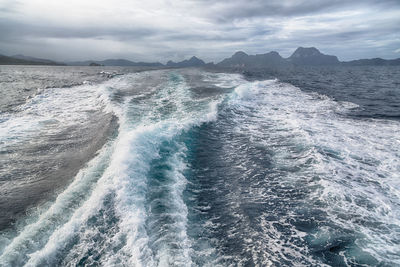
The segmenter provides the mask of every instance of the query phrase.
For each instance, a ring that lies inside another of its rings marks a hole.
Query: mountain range
[[[70,62],[66,62],[67,65],[76,66],[88,66],[92,64],[92,65],[103,66],[133,66],[154,67],[160,67],[165,66],[161,63],[157,62],[134,62],[129,60],[123,59],[105,59],[107,60],[98,61],[94,60],[80,61]]]
[[[27,56],[19,55],[10,56],[0,55],[0,65],[66,65],[65,63],[61,63],[46,59],[43,59],[32,57]]]
[[[168,61],[166,65],[168,67],[189,67],[197,67],[205,65],[205,62],[202,60],[194,56],[188,60],[186,60],[179,62]]]
[[[94,60],[67,62],[63,63],[50,60],[31,57],[21,55],[9,56],[0,55],[0,65],[60,65],[83,66],[129,66],[152,67],[182,68],[185,67],[198,67],[205,66],[213,68],[246,69],[274,68],[278,67],[297,66],[333,66],[337,65],[352,66],[387,66],[400,65],[400,58],[391,60],[387,60],[379,58],[367,59],[363,59],[344,62],[339,61],[337,57],[332,55],[326,55],[322,53],[315,47],[304,48],[299,46],[290,57],[286,58],[281,57],[278,52],[273,51],[263,54],[249,55],[244,52],[240,51],[216,64],[212,63],[207,64],[202,60],[194,56],[190,59],[179,62],[168,61],[165,65],[159,62],[136,62],[124,59],[108,59],[100,61]]]

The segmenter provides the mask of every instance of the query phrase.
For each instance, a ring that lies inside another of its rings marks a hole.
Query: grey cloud
[[[160,26],[153,22],[151,17],[144,17],[140,24],[130,23],[131,27],[107,23],[98,26],[94,23],[87,25],[72,25],[61,18],[53,24],[41,21],[39,16],[28,18],[17,15],[22,4],[15,1],[6,1],[0,9],[0,51],[10,54],[22,53],[45,57],[46,53],[60,60],[79,57],[95,56],[104,58],[115,55],[136,60],[163,60],[172,59],[177,60],[196,55],[208,61],[217,61],[238,50],[243,50],[249,53],[264,53],[273,49],[287,56],[298,46],[316,46],[326,53],[335,54],[342,59],[352,59],[356,57],[369,57],[380,56],[388,58],[399,56],[394,52],[400,48],[400,0],[367,0],[363,1],[333,0],[329,1],[305,0],[297,1],[273,0],[269,1],[257,0],[193,0],[185,2],[187,6],[181,6],[182,2],[170,0],[173,5],[182,8],[175,11],[179,13],[164,15],[179,18],[195,18],[191,21],[181,20],[179,24],[163,25],[163,19],[168,22],[170,17],[161,18]],[[353,17],[342,17],[339,13],[343,11],[359,11],[360,15]],[[75,39],[88,40],[95,48],[82,47]],[[101,45],[107,41],[118,43],[121,47],[112,49]],[[41,49],[46,39],[57,39],[55,43],[46,42],[46,51]],[[321,23],[326,24],[326,28],[313,27]],[[108,20],[94,14],[93,19]],[[288,22],[294,23],[295,28],[286,27]],[[368,16],[375,13],[375,17]],[[365,10],[370,11],[364,14]]]
[[[0,40],[4,40],[10,38],[13,40],[17,39],[33,37],[63,38],[100,38],[106,36],[113,36],[118,39],[125,40],[135,39],[158,34],[161,32],[150,28],[140,28],[124,29],[108,27],[108,28],[83,27],[77,28],[65,26],[40,25],[31,24],[15,21],[0,19],[0,32],[2,33]]]
[[[289,17],[307,15],[331,11],[344,10],[350,10],[358,7],[367,6],[373,6],[378,9],[396,8],[400,8],[400,1],[396,0],[360,0],[356,1],[340,0],[323,1],[317,0],[301,0],[297,1],[273,0],[268,1],[260,0],[249,0],[245,1],[237,0],[228,1],[220,0],[206,0],[204,1],[195,1],[204,4],[206,3],[210,10],[211,10],[218,14],[213,14],[218,21],[229,21],[233,19],[238,19],[260,17]]]

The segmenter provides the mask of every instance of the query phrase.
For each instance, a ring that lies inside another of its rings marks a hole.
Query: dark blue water
[[[400,84],[400,68],[396,66],[359,66],[355,67],[343,66],[324,66],[314,67],[311,66],[307,67],[294,67],[282,70],[271,72],[266,71],[262,72],[249,72],[247,76],[260,78],[265,77],[278,77],[281,81],[290,83],[298,87],[307,92],[317,92],[329,96],[333,99],[339,101],[348,101],[357,104],[359,107],[351,112],[354,117],[360,117],[394,119],[399,120],[400,116],[400,96],[399,92]]]
[[[17,188],[40,188],[44,183],[48,185],[60,171],[65,175],[65,167],[55,167],[65,160],[42,163],[40,159],[51,152],[52,157],[66,158],[65,153],[77,156],[81,147],[98,151],[81,156],[82,166],[70,166],[78,171],[63,186],[47,186],[54,191],[32,207],[20,204],[27,212],[18,216],[13,225],[2,228],[0,243],[0,265],[9,266],[322,266],[396,266],[400,264],[400,125],[395,100],[400,97],[397,68],[307,69],[273,79],[249,81],[237,74],[211,73],[198,70],[165,70],[128,73],[100,82],[93,82],[71,87],[49,88],[2,114],[1,160],[8,164],[2,170],[1,198],[7,206],[7,192]],[[54,168],[53,174],[42,177],[33,170],[28,177],[5,175],[18,167],[12,157],[16,152],[26,158],[25,150],[33,151],[39,159],[26,167],[48,166]],[[112,129],[102,132],[99,144],[86,143],[84,136],[97,136],[100,129]],[[64,132],[73,129],[78,134],[71,139]],[[51,142],[42,136],[57,138],[58,142]],[[49,146],[45,148],[35,146],[38,141]]]

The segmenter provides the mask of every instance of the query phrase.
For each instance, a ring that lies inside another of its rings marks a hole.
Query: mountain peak
[[[276,67],[281,66],[287,63],[278,53],[274,51],[263,54],[249,55],[242,51],[238,51],[233,55],[229,58],[225,59],[216,65],[223,67],[234,68],[255,68]]]
[[[320,52],[317,48],[313,47],[309,47],[305,48],[303,47],[298,47],[295,51],[288,59],[290,61],[295,64],[300,65],[331,65],[338,64],[339,62],[336,56],[326,55]]]
[[[257,54],[254,56],[268,57],[269,59],[276,58],[282,58],[278,52],[274,51],[270,51],[270,52],[263,54]]]
[[[184,60],[180,62],[168,61],[166,65],[170,67],[196,67],[200,66],[205,65],[205,63],[204,61],[200,59],[195,56],[193,56],[188,60]]]
[[[195,56],[192,56],[188,61],[188,62],[197,63],[201,65],[205,64],[203,60],[200,59]]]
[[[237,51],[237,53],[236,51],[232,57],[233,58],[243,58],[248,56],[249,55],[242,51]]]
[[[316,48],[314,47],[309,47],[305,48],[303,47],[298,47],[292,55],[291,57],[305,57],[321,55],[323,54]]]

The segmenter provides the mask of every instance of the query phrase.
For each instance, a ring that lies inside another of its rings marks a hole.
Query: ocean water
[[[1,66],[0,71],[1,109],[0,120],[0,266],[400,266],[400,123],[399,119],[400,68],[382,68],[322,69],[306,70],[290,75],[250,80],[240,74],[208,72],[200,69],[160,70],[147,70],[97,67],[93,68]]]

